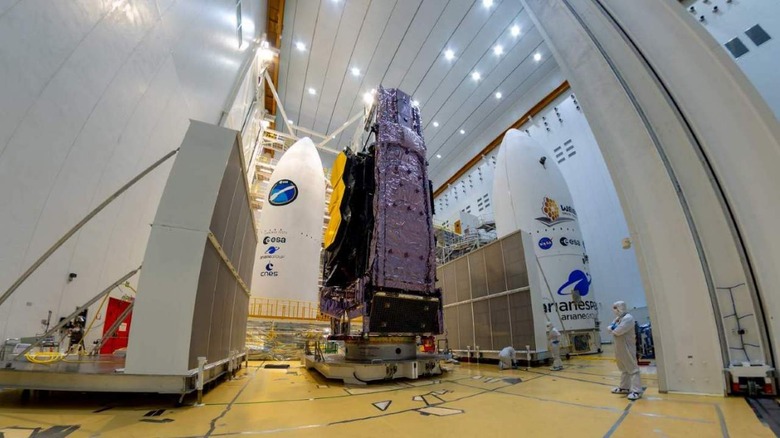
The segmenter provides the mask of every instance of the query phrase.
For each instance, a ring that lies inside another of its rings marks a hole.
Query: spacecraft
[[[371,108],[366,124],[374,141],[355,153],[348,149],[338,155],[333,167],[331,181],[334,189],[329,206],[331,220],[325,234],[323,272],[323,286],[320,291],[320,311],[332,318],[330,339],[345,341],[346,346],[346,360],[361,361],[384,360],[402,360],[413,361],[417,359],[416,336],[425,337],[441,333],[443,329],[441,291],[435,287],[435,253],[431,183],[428,178],[425,144],[423,140],[419,109],[412,105],[410,97],[400,90],[380,88],[377,101]],[[429,361],[421,364],[419,373],[439,367]],[[352,332],[350,321],[360,317],[361,325]],[[404,373],[397,367],[387,369],[397,376]]]

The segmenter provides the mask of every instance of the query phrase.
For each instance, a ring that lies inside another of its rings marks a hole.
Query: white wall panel
[[[45,3],[23,0],[16,2],[0,2],[0,116],[0,205],[0,288],[4,289],[68,229],[128,180],[181,143],[190,118],[217,123],[230,98],[240,70],[248,58],[266,6],[263,0],[243,0],[244,47],[239,48],[236,33],[236,4],[234,0],[105,1],[91,0]],[[159,197],[172,163],[168,161],[98,215],[54,255],[0,309],[0,338],[27,336],[41,332],[41,321],[51,309],[54,321],[141,262]],[[74,282],[66,282],[69,271],[79,274]],[[96,334],[102,331],[98,320]]]

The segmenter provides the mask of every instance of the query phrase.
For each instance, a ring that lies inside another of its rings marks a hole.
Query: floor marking
[[[175,421],[171,418],[159,419],[145,418],[145,419],[138,420],[142,422],[155,423],[169,423]]]
[[[634,403],[629,403],[623,411],[623,412],[619,418],[607,432],[604,436],[604,438],[608,438],[612,436],[617,429],[627,416],[630,410]]]
[[[455,415],[464,413],[464,411],[460,409],[447,408],[443,407],[434,407],[428,406],[430,407],[421,408],[417,410],[420,414],[426,415],[445,416]]]
[[[411,399],[414,401],[424,401],[422,397],[422,396],[417,395],[419,396],[415,396]]]
[[[381,411],[385,412],[390,405],[391,405],[392,401],[390,400],[386,400],[384,401],[376,402],[372,403],[372,405]]]

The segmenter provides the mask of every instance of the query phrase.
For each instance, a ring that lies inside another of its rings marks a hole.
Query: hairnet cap
[[[623,301],[617,301],[613,304],[613,308],[615,308],[622,314],[627,312],[627,306],[625,302]]]

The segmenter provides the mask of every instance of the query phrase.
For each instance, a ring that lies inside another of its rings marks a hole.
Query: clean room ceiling
[[[514,105],[542,78],[556,68],[555,62],[528,14],[518,0],[452,0],[286,0],[280,60],[279,91],[288,117],[295,125],[322,133],[330,133],[362,110],[364,94],[379,86],[398,87],[411,95],[420,105],[432,179],[448,160],[452,160],[501,114]],[[339,149],[347,145],[354,131],[351,127],[329,146]]]

